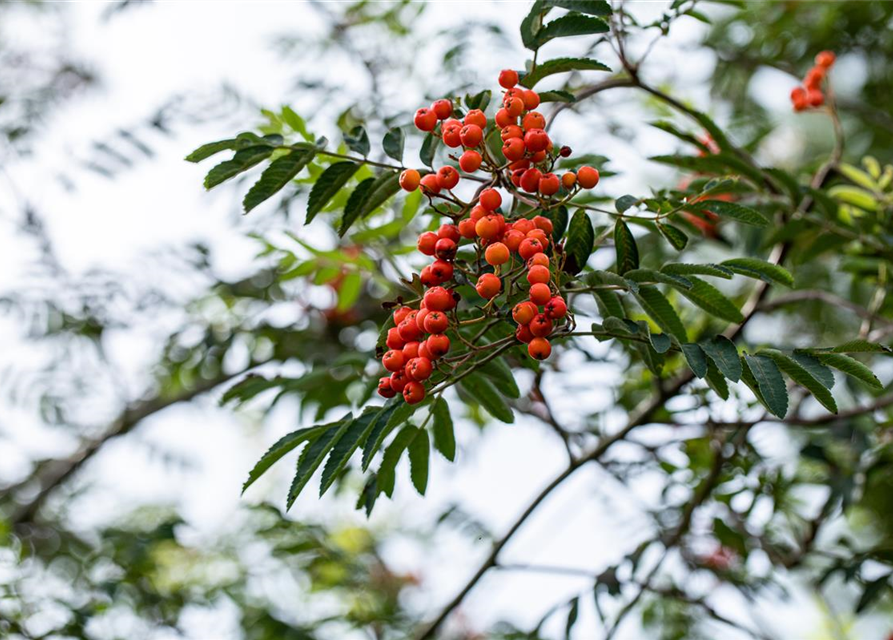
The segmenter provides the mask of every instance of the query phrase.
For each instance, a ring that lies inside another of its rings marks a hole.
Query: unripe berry
[[[396,326],[388,330],[386,341],[386,346],[390,349],[402,349],[406,342],[400,336],[399,331]]]
[[[517,125],[511,124],[501,129],[500,135],[503,142],[512,138],[523,138],[524,133],[521,127]]]
[[[445,311],[453,307],[453,301],[450,292],[439,285],[428,290],[424,295],[424,299],[427,309],[434,311]]]
[[[447,99],[441,99],[434,102],[431,107],[431,110],[435,113],[438,120],[444,120],[448,118],[452,115],[453,105],[451,101]]]
[[[523,173],[520,180],[520,185],[523,190],[532,193],[536,192],[539,187],[539,182],[542,174],[537,168],[530,168]]]
[[[402,369],[404,365],[404,357],[401,351],[395,350],[389,350],[384,355],[382,359],[382,363],[385,369],[389,371],[394,372]]]
[[[524,104],[521,98],[515,97],[505,102],[505,108],[509,115],[513,120],[518,118],[524,112]]]
[[[503,88],[510,89],[518,84],[519,78],[517,71],[510,69],[505,69],[500,72],[498,80],[499,83]]]
[[[479,109],[471,109],[465,116],[463,120],[465,125],[474,124],[482,129],[486,127],[487,123],[487,118],[483,111]]]
[[[495,266],[503,264],[509,261],[510,257],[510,252],[507,246],[500,242],[495,242],[487,247],[485,251],[485,258],[488,264]]]
[[[521,244],[525,238],[524,234],[514,228],[505,234],[503,241],[509,251],[513,253],[518,251]]]
[[[438,235],[432,232],[424,232],[419,237],[417,245],[418,250],[425,255],[431,256],[434,255],[435,250],[435,246],[438,240]]]
[[[527,324],[520,324],[516,329],[515,336],[520,342],[525,343],[530,343],[534,338]]]
[[[541,215],[536,215],[533,219],[534,224],[536,228],[540,229],[547,234],[552,234],[554,229],[553,223],[550,219],[546,217]]]
[[[477,221],[475,228],[476,234],[480,237],[486,240],[494,240],[499,234],[499,219],[494,215],[489,215]]]
[[[419,171],[412,169],[406,169],[401,174],[399,180],[400,187],[404,190],[410,192],[415,191],[419,186],[421,178]]]
[[[449,125],[445,124],[442,128],[442,139],[445,145],[451,148],[456,148],[462,145],[461,135],[462,127],[459,123]]]
[[[413,311],[413,309],[407,306],[402,306],[394,310],[393,314],[393,318],[395,325],[398,325],[406,319]]]
[[[831,51],[823,51],[816,55],[815,60],[816,64],[827,69],[831,67],[834,63],[836,59],[835,54]]]
[[[436,172],[438,184],[441,189],[452,189],[459,183],[460,176],[457,170],[450,166],[444,166]]]
[[[548,267],[541,265],[533,265],[528,271],[526,278],[527,278],[528,283],[532,285],[538,283],[548,283],[552,277]]]
[[[497,126],[501,129],[512,124],[516,123],[516,116],[514,119],[506,108],[501,108],[496,112],[495,117],[495,122]]]
[[[435,252],[436,256],[442,260],[447,261],[452,261],[456,255],[457,249],[457,244],[451,238],[441,238],[436,242]]]
[[[536,238],[525,238],[519,246],[518,252],[525,261],[531,258],[534,254],[544,252],[544,245]]]
[[[530,323],[537,314],[538,310],[536,305],[529,301],[524,301],[515,305],[512,311],[512,316],[516,323],[520,325],[526,325]]]
[[[480,153],[474,150],[466,150],[459,159],[459,166],[465,173],[472,173],[478,170],[482,163],[482,158]]]
[[[558,192],[561,186],[559,178],[553,173],[546,173],[539,181],[539,192],[545,196],[551,196]]]
[[[516,161],[522,159],[525,153],[525,148],[524,141],[520,138],[510,138],[503,143],[502,152],[506,159],[510,161]]]
[[[424,345],[430,355],[426,356],[432,359],[437,359],[448,353],[450,346],[450,340],[445,334],[435,334],[428,337]]]
[[[485,273],[479,278],[475,287],[479,295],[486,299],[490,299],[498,295],[501,289],[501,282],[499,278],[493,274],[489,273]]]
[[[561,182],[565,189],[569,190],[573,188],[577,181],[577,177],[575,173],[571,172],[567,172],[562,175]]]
[[[414,124],[419,130],[427,132],[433,131],[437,122],[437,116],[432,110],[425,108],[421,108],[415,113],[414,120]]]
[[[403,396],[406,403],[412,405],[417,404],[423,400],[425,396],[425,391],[424,387],[420,382],[411,381],[407,382],[403,390]]]
[[[537,266],[550,267],[550,260],[548,256],[544,253],[536,253],[527,261],[527,265],[528,269]]]
[[[426,357],[417,357],[409,361],[406,371],[409,377],[416,381],[420,382],[425,380],[430,377],[433,369],[431,360]]]
[[[547,339],[540,337],[535,337],[528,343],[528,352],[531,357],[538,360],[543,360],[549,357],[551,353],[551,345]]]
[[[397,392],[392,389],[390,377],[383,377],[379,379],[378,387],[378,391],[379,395],[385,398],[391,398],[395,396]]]
[[[535,111],[530,111],[522,118],[522,125],[524,130],[539,129],[545,129],[545,117],[540,113]]]
[[[463,238],[472,239],[477,237],[475,226],[476,222],[472,218],[467,218],[460,221],[458,225],[459,232]]]
[[[397,393],[402,393],[403,390],[408,380],[405,374],[405,371],[402,367],[400,370],[392,373],[389,379],[390,379],[391,388]]]
[[[494,211],[499,208],[502,203],[502,199],[501,194],[496,190],[491,188],[487,188],[480,195],[479,202],[481,207],[482,207],[488,211]]]
[[[540,338],[548,336],[553,331],[553,322],[545,314],[541,313],[535,316],[529,324],[530,332],[536,337],[540,337]]]
[[[453,278],[454,270],[453,264],[442,259],[438,259],[429,267],[432,273],[435,277],[437,281],[435,284],[440,284]]]
[[[534,153],[546,150],[549,144],[549,138],[547,133],[541,128],[527,130],[524,136],[525,146],[530,152]]]
[[[403,347],[402,352],[404,358],[404,362],[409,362],[413,358],[417,357],[418,355],[420,343],[417,341],[412,341],[414,342],[409,342]]]
[[[581,187],[588,189],[595,187],[599,181],[599,173],[597,169],[589,166],[582,166],[577,171],[577,180]]]
[[[543,305],[549,301],[552,296],[551,291],[548,285],[543,283],[537,283],[532,285],[531,286],[529,292],[530,301],[537,305]]]
[[[524,90],[522,95],[522,99],[524,103],[525,109],[530,110],[535,109],[539,106],[540,102],[540,98],[539,94],[532,90]]]
[[[476,125],[470,124],[463,127],[460,132],[461,144],[466,147],[476,147],[481,143],[483,136],[482,129]]]
[[[549,318],[556,319],[564,318],[567,314],[567,306],[565,300],[559,296],[555,296],[546,303],[545,308],[545,313]]]
[[[421,185],[422,193],[426,195],[435,195],[439,193],[441,189],[439,185],[438,179],[436,174],[428,174],[421,178]]]

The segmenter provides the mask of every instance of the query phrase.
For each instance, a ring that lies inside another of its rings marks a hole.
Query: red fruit
[[[396,308],[393,313],[393,318],[395,325],[398,325],[406,319],[413,310],[412,308],[405,306]]]
[[[551,274],[547,266],[539,265],[534,265],[528,269],[527,280],[529,284],[548,283],[551,278]]]
[[[431,359],[424,357],[417,357],[408,362],[407,372],[412,379],[416,381],[423,381],[430,377],[433,369]]]
[[[530,332],[536,337],[540,337],[540,338],[548,336],[553,331],[553,324],[552,320],[542,313],[535,316],[529,324]]]
[[[812,89],[807,92],[807,101],[810,106],[814,107],[818,107],[824,104],[824,95],[820,90]]]
[[[459,166],[465,173],[472,173],[478,170],[482,163],[482,158],[480,153],[474,150],[466,150],[459,159]]]
[[[525,108],[528,110],[536,109],[540,103],[540,98],[539,94],[532,90],[524,90],[522,95],[522,99],[524,103]]]
[[[547,234],[552,234],[554,229],[553,223],[550,219],[542,215],[538,215],[533,218],[534,225],[539,229],[543,230]]]
[[[815,59],[815,63],[820,66],[826,68],[830,68],[834,63],[836,59],[836,55],[831,51],[825,50],[816,55]]]
[[[428,195],[435,195],[439,193],[441,188],[436,174],[428,174],[421,178],[421,186],[423,194]]]
[[[460,241],[460,235],[457,225],[445,223],[438,228],[437,235],[440,238],[447,238],[457,243]]]
[[[485,259],[488,264],[495,266],[503,264],[509,261],[510,257],[510,252],[507,246],[500,242],[495,242],[487,247],[485,251]]]
[[[543,360],[549,357],[551,353],[551,346],[548,340],[542,337],[535,337],[530,342],[528,346],[528,352],[531,357],[538,360]]]
[[[469,215],[471,220],[475,222],[488,215],[492,212],[480,205],[475,205],[477,206],[473,207]]]
[[[572,149],[568,146],[565,145],[560,148],[559,153],[560,156],[565,158],[569,157],[572,153]]]
[[[499,234],[499,219],[494,215],[488,215],[478,221],[475,226],[476,235],[486,240],[494,240]]]
[[[805,77],[804,82],[804,86],[808,89],[819,89],[826,76],[826,70],[822,67],[818,66],[811,69],[810,70]]]
[[[475,222],[472,218],[468,218],[460,221],[458,225],[459,232],[463,238],[471,239],[476,237]]]
[[[539,182],[539,191],[542,195],[549,196],[553,195],[559,191],[561,184],[559,178],[553,173],[545,173]]]
[[[561,182],[565,189],[570,190],[576,184],[577,178],[576,174],[572,172],[567,172],[562,175]]]
[[[599,181],[599,173],[597,169],[589,166],[582,166],[577,171],[577,180],[581,187],[588,189],[595,187]]]
[[[384,355],[382,359],[382,363],[385,369],[389,371],[394,372],[402,369],[404,365],[404,357],[402,352],[397,350],[389,350]]]
[[[499,192],[492,188],[488,188],[481,193],[479,201],[481,207],[488,211],[494,211],[499,208],[502,202],[502,198]]]
[[[466,147],[476,147],[481,143],[483,136],[482,130],[479,126],[472,124],[464,126],[461,130],[460,135],[462,145]]]
[[[548,285],[543,283],[538,283],[531,285],[529,292],[530,301],[538,306],[546,304],[552,297],[551,291]]]
[[[393,327],[388,330],[386,341],[386,346],[390,349],[402,349],[405,344],[405,342],[400,335],[397,327]]]
[[[548,256],[544,253],[535,253],[527,262],[527,266],[529,270],[534,266],[540,265],[538,266],[549,267],[550,265],[550,260]]]
[[[422,284],[427,287],[435,286],[440,284],[443,282],[437,277],[430,264],[422,269],[419,275]]]
[[[437,175],[438,184],[441,189],[452,189],[457,185],[460,179],[460,175],[456,169],[450,166],[445,166],[438,170]]]
[[[793,102],[806,99],[806,89],[801,86],[796,86],[791,90],[790,97]]]
[[[435,334],[442,333],[447,329],[449,322],[448,316],[445,313],[433,311],[426,316],[424,323],[424,328],[426,332]]]
[[[528,129],[524,136],[525,145],[530,152],[534,153],[547,150],[550,140],[547,133],[542,128]]]
[[[518,252],[525,261],[531,258],[534,254],[544,252],[544,245],[536,238],[525,238],[519,246]]]
[[[392,388],[391,383],[390,377],[383,377],[379,379],[378,388],[378,393],[383,397],[387,398],[391,398],[396,395],[396,391]]]
[[[425,255],[429,256],[434,255],[435,246],[439,238],[434,232],[424,232],[419,237],[417,244],[418,250]]]
[[[533,193],[538,190],[540,178],[542,177],[542,173],[537,168],[530,168],[525,171],[520,180],[520,185],[523,190]]]
[[[514,171],[518,169],[522,169],[527,170],[530,166],[530,160],[526,158],[519,159],[521,160],[513,161],[509,166],[510,171]]]
[[[397,328],[402,339],[403,339],[407,342],[417,341],[422,335],[422,331],[416,323],[414,315],[410,315],[407,319],[400,323]]]
[[[417,341],[412,341],[414,342],[409,342],[403,347],[402,352],[404,358],[404,362],[408,362],[412,359],[419,356],[418,355],[420,343]]]
[[[525,130],[538,129],[545,129],[545,117],[540,113],[535,111],[529,111],[522,119],[522,125]]]
[[[519,168],[512,171],[511,178],[512,183],[517,187],[520,187],[520,181],[521,177],[526,170],[526,168]]]
[[[453,260],[456,254],[457,250],[456,242],[448,238],[441,238],[436,242],[435,252],[436,256],[442,260],[447,261]]]
[[[434,360],[435,358],[431,355],[429,350],[427,346],[428,340],[425,340],[420,343],[419,350],[419,357],[425,357]]]
[[[446,99],[441,99],[436,101],[432,104],[431,109],[439,120],[444,120],[448,118],[452,115],[453,105],[451,101]]]
[[[530,343],[534,338],[528,326],[526,325],[519,325],[516,329],[515,335],[516,339],[517,339],[523,343]]]
[[[435,311],[445,311],[453,307],[453,301],[452,296],[449,291],[442,287],[437,286],[429,289],[424,295],[424,301],[428,310]]]
[[[552,319],[559,319],[564,318],[567,314],[567,306],[565,300],[559,296],[554,296],[545,305],[545,312],[546,316]]]
[[[535,228],[534,224],[531,220],[524,218],[526,219],[520,219],[514,222],[513,228],[518,231],[525,235]]]
[[[487,123],[487,118],[483,111],[479,109],[471,109],[465,116],[463,121],[465,125],[474,124],[482,129],[486,127]]]
[[[462,145],[461,137],[462,125],[457,122],[456,124],[444,124],[442,128],[442,139],[445,145],[452,148],[458,147]]]
[[[531,162],[535,164],[539,164],[545,160],[547,156],[547,151],[540,151],[533,154],[530,158]]]
[[[408,381],[403,368],[401,370],[393,372],[390,377],[391,388],[397,393],[402,393],[405,386]]]
[[[409,404],[416,404],[422,401],[425,396],[425,391],[424,387],[420,382],[411,381],[407,382],[403,390],[403,396],[405,401]]]
[[[496,112],[495,117],[495,122],[497,126],[501,129],[511,124],[515,123],[516,119],[511,116],[509,112],[506,108],[501,108]]]
[[[504,88],[509,89],[518,84],[519,76],[515,70],[509,69],[505,69],[500,72],[498,80],[500,85]]]
[[[475,287],[480,296],[488,300],[494,297],[501,291],[501,282],[499,278],[493,274],[489,273],[485,273],[479,278]]]
[[[401,174],[399,180],[400,187],[406,191],[411,192],[416,190],[419,186],[421,178],[419,171],[412,169],[406,169]]]
[[[519,231],[513,229],[505,233],[503,241],[511,253],[517,252],[521,244],[525,238],[524,234]]]
[[[504,104],[506,110],[512,119],[516,119],[524,112],[524,104],[522,98],[515,97],[507,100]]]
[[[534,228],[526,234],[526,238],[536,239],[542,244],[544,248],[548,246],[549,242],[549,239],[547,235],[543,230],[538,228]]]
[[[426,356],[433,360],[440,358],[448,352],[450,347],[450,340],[445,334],[435,334],[430,336],[425,342],[426,349],[430,355]],[[420,356],[423,355],[420,349]]]
[[[524,141],[520,138],[510,138],[503,143],[502,152],[506,159],[510,161],[516,161],[522,159],[525,153],[525,148]]]
[[[434,130],[438,118],[433,110],[425,108],[421,108],[415,113],[414,122],[415,126],[422,131],[429,132]]]
[[[436,284],[440,284],[453,278],[454,268],[452,263],[439,259],[430,265],[431,272],[437,280]]]
[[[536,305],[529,301],[524,301],[516,304],[512,311],[512,318],[520,325],[528,325],[538,313],[538,310]]]
[[[523,138],[524,134],[523,130],[517,125],[512,124],[507,126],[502,129],[500,134],[503,141],[506,141],[513,138]]]
[[[420,330],[424,331],[424,323],[426,316],[432,312],[427,309],[420,309],[415,317],[415,321],[417,326]]]

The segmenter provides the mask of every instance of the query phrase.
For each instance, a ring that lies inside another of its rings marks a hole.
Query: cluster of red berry
[[[558,177],[552,170],[559,158],[572,155],[569,147],[554,148],[543,115],[535,110],[541,99],[536,92],[518,87],[519,77],[515,70],[501,71],[498,82],[504,89],[501,107],[490,120],[481,109],[470,109],[461,120],[453,118],[455,104],[446,98],[416,112],[414,120],[417,129],[439,137],[448,148],[463,148],[456,167],[446,166],[424,176],[416,169],[406,169],[400,176],[400,186],[408,192],[421,188],[433,205],[436,198],[458,207],[441,212],[454,221],[419,236],[417,249],[435,260],[419,273],[420,282],[427,288],[417,310],[402,305],[392,315],[396,327],[389,330],[382,362],[391,375],[380,379],[378,392],[386,398],[401,393],[409,404],[420,402],[425,396],[424,382],[433,374],[437,360],[447,353],[451,342],[444,332],[461,324],[456,310],[460,297],[450,286],[458,269],[466,281],[473,282],[477,293],[486,301],[481,308],[484,315],[499,317],[494,303],[501,294],[515,302],[511,314],[517,325],[514,338],[527,345],[529,356],[541,360],[551,355],[550,335],[556,322],[568,317],[568,307],[559,290],[560,253],[550,249],[554,229],[551,218],[533,213],[538,210],[549,211],[581,190],[597,186],[600,172],[588,165]],[[490,179],[470,178],[483,183],[468,203],[451,194],[462,178],[460,171],[469,176],[480,170],[490,174]],[[509,213],[502,214],[503,197],[497,187],[501,187],[532,208],[522,215],[514,206]],[[461,264],[455,258],[463,240],[476,251],[476,266]],[[498,130],[502,141],[502,159],[486,145],[487,135]],[[526,275],[526,286],[519,280]]]
[[[808,109],[822,106],[825,101],[825,96],[821,88],[827,77],[828,72],[836,60],[835,54],[830,51],[822,51],[815,57],[815,64],[806,75],[802,85],[794,88],[790,95],[794,110],[799,112]]]

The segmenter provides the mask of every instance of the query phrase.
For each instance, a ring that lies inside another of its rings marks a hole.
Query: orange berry
[[[536,283],[530,286],[529,295],[530,301],[538,306],[546,304],[552,297],[551,291],[548,285],[544,283]]]
[[[453,301],[450,293],[447,289],[437,286],[429,289],[424,295],[424,299],[427,309],[434,311],[445,311],[451,308]]]
[[[402,307],[398,307],[393,313],[393,318],[395,325],[398,325],[404,321],[409,315],[414,310],[409,307],[404,306]]]
[[[539,94],[532,90],[525,90],[522,95],[522,99],[524,103],[525,108],[528,110],[536,109],[540,103],[540,99]]]
[[[561,182],[565,189],[570,190],[575,185],[577,181],[577,177],[575,173],[571,172],[567,172],[562,175]]]
[[[412,169],[406,169],[401,174],[399,180],[400,187],[406,191],[411,192],[416,190],[419,186],[421,178],[419,171]]]
[[[458,227],[461,237],[469,239],[475,238],[477,236],[475,228],[475,221],[469,218],[465,218],[459,222]]]
[[[431,256],[434,255],[436,243],[439,239],[438,235],[432,232],[424,232],[419,237],[417,244],[417,249],[425,255]]]
[[[599,173],[597,169],[589,166],[582,166],[577,171],[577,180],[581,187],[588,189],[595,187],[599,181]]]
[[[536,305],[529,301],[524,301],[515,305],[512,311],[512,318],[520,325],[526,325],[530,323],[537,314],[538,310]]]
[[[505,108],[511,118],[515,119],[523,113],[524,109],[524,104],[522,98],[515,97],[506,102]]]
[[[421,178],[420,184],[424,195],[435,195],[440,192],[441,188],[436,174],[428,174]]]
[[[551,346],[548,340],[542,337],[535,337],[528,343],[528,352],[531,357],[538,360],[543,360],[549,357],[551,353]]]
[[[523,138],[524,133],[521,127],[517,125],[511,124],[502,129],[500,133],[502,141],[506,141],[512,138]]]
[[[820,90],[812,89],[807,92],[807,101],[810,107],[818,107],[824,105],[824,94]]]
[[[466,150],[460,158],[459,161],[459,166],[465,173],[472,173],[478,170],[482,163],[482,157],[480,153],[474,150]]]
[[[544,116],[540,113],[535,111],[530,111],[522,118],[522,125],[525,130],[538,129],[544,129],[546,124]]]
[[[836,59],[836,55],[831,51],[825,50],[816,55],[815,60],[816,64],[827,69],[831,67],[834,63]]]
[[[499,223],[498,218],[494,215],[489,215],[478,220],[475,226],[476,235],[486,240],[494,240],[499,234]]]
[[[530,285],[540,283],[547,284],[551,278],[551,274],[547,266],[539,265],[534,265],[529,268],[527,275],[527,280]]]
[[[544,151],[548,148],[550,140],[548,135],[542,128],[535,128],[533,129],[528,129],[524,136],[525,145],[528,150],[533,153]]]
[[[523,343],[530,343],[534,338],[527,324],[522,324],[517,327],[515,334],[516,339]]]
[[[547,234],[552,234],[554,229],[552,221],[548,218],[541,215],[536,215],[533,219],[535,226],[543,231]]]
[[[496,112],[495,117],[495,122],[497,126],[501,129],[511,124],[515,124],[516,121],[516,117],[512,117],[509,112],[506,108],[501,108]]]
[[[550,265],[550,260],[548,256],[544,253],[536,253],[527,260],[527,265],[528,269],[538,265],[540,266],[549,267]]]
[[[382,358],[382,363],[385,369],[392,372],[402,369],[404,365],[404,357],[402,351],[394,350],[390,350],[386,352]]]
[[[464,116],[463,122],[465,125],[474,124],[482,129],[486,127],[487,123],[487,118],[483,111],[479,109],[472,109]]]
[[[480,296],[488,300],[494,297],[501,291],[501,282],[498,277],[491,273],[485,273],[479,278],[475,287]]]
[[[534,229],[535,225],[533,221],[525,218],[523,218],[518,220],[513,223],[513,228],[518,231],[525,235]]]
[[[458,123],[453,124],[444,124],[441,129],[442,139],[445,145],[451,148],[456,148],[462,145],[461,136],[462,126]]]
[[[495,242],[487,247],[485,251],[485,259],[488,264],[495,266],[503,264],[509,261],[510,257],[510,252],[507,246],[500,242]]]
[[[510,252],[517,252],[521,243],[522,243],[525,238],[524,234],[517,230],[513,229],[505,233],[503,240],[504,244],[506,245]]]
[[[554,319],[559,319],[565,317],[567,314],[567,305],[564,299],[559,296],[554,296],[545,306],[545,313],[547,317]]]

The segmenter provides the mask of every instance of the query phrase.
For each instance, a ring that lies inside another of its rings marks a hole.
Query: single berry
[[[385,343],[388,348],[397,350],[402,349],[405,344],[405,342],[400,335],[397,327],[393,327],[388,330],[386,341]]]
[[[475,222],[488,215],[492,212],[480,205],[475,205],[472,209],[469,215],[470,219]]]
[[[524,103],[525,108],[528,110],[536,109],[540,103],[540,98],[539,94],[532,90],[524,90],[522,95],[522,99]]]
[[[398,325],[406,319],[413,311],[413,309],[407,306],[402,306],[394,310],[393,314],[393,318],[395,325]]]
[[[383,377],[379,379],[378,388],[378,392],[382,397],[387,398],[391,398],[395,396],[397,392],[392,388],[391,383],[390,377]]]
[[[548,340],[542,337],[535,337],[528,343],[528,352],[530,356],[537,360],[543,360],[549,357],[551,353],[551,346]]]
[[[534,265],[529,268],[526,278],[529,284],[548,283],[552,277],[548,267],[541,265]]]
[[[511,124],[501,129],[500,134],[503,141],[508,140],[512,138],[523,138],[524,132],[520,126]]]
[[[421,283],[425,286],[428,287],[436,286],[443,283],[434,272],[430,264],[422,269],[419,275]]]
[[[531,302],[537,305],[543,305],[549,301],[552,296],[551,291],[548,285],[543,283],[538,283],[531,285],[529,292],[529,298]]]
[[[449,238],[441,238],[436,242],[435,255],[440,259],[446,261],[452,261],[457,253],[457,246],[456,242]]]
[[[451,101],[447,99],[441,99],[434,102],[431,107],[431,110],[435,113],[438,120],[444,120],[448,118],[452,115],[453,105]]]
[[[457,226],[453,224],[445,223],[438,228],[437,235],[440,238],[447,238],[457,243],[460,241],[460,234]]]
[[[506,101],[505,108],[511,118],[516,119],[524,112],[524,104],[523,99],[516,97]]]
[[[425,391],[424,387],[420,382],[411,381],[407,382],[403,390],[403,396],[405,401],[409,404],[416,404],[422,401],[425,396]]]
[[[536,215],[533,219],[536,228],[543,230],[547,234],[552,234],[554,229],[553,223],[550,219],[546,217],[541,215]]]
[[[411,314],[407,319],[400,323],[397,328],[398,328],[400,335],[406,342],[418,341],[422,335],[422,331],[416,323],[415,316]]]
[[[520,187],[520,183],[521,177],[526,170],[526,168],[519,168],[512,170],[511,177],[511,181],[516,187]]]
[[[824,96],[821,91],[816,89],[811,90],[807,91],[807,100],[808,104],[812,107],[818,107],[824,105]]]
[[[549,267],[550,263],[549,257],[544,253],[535,253],[527,262],[528,270],[534,266],[538,266]]]
[[[559,178],[553,173],[545,173],[539,181],[539,191],[542,195],[547,196],[553,195],[559,191],[561,184]]]
[[[462,145],[461,135],[462,127],[459,123],[447,125],[445,123],[442,128],[442,139],[445,145],[452,148],[456,148]]]
[[[538,310],[536,305],[529,301],[524,301],[516,304],[512,311],[512,316],[516,323],[520,325],[526,325],[530,323],[537,314]]]
[[[427,308],[432,311],[445,311],[453,307],[453,303],[452,296],[449,291],[442,287],[436,286],[428,290],[424,295],[424,300]]]
[[[483,136],[482,130],[478,125],[470,124],[463,127],[460,132],[460,137],[462,145],[466,147],[476,147],[481,143]]]
[[[487,118],[483,111],[479,109],[472,109],[464,116],[463,123],[466,125],[474,124],[482,129],[486,127],[487,123]]]
[[[542,177],[542,173],[537,168],[530,168],[525,171],[520,180],[520,185],[523,190],[532,193],[536,192],[539,187],[540,178]]]
[[[434,255],[435,246],[439,238],[437,234],[429,231],[422,233],[419,237],[417,245],[418,250],[425,255],[431,256]]]
[[[421,180],[422,193],[426,195],[435,195],[439,193],[441,189],[439,185],[438,179],[436,174],[426,174]]]
[[[495,117],[495,122],[497,126],[501,129],[511,124],[515,124],[516,120],[516,116],[514,119],[506,108],[501,108],[496,112]]]
[[[500,242],[495,242],[487,247],[485,251],[485,258],[488,264],[495,266],[504,264],[510,260],[510,252],[507,246]]]
[[[519,254],[525,261],[532,257],[534,254],[544,252],[544,245],[536,238],[525,238],[520,244],[518,250]]]
[[[427,356],[431,359],[437,359],[448,353],[450,346],[450,340],[445,334],[433,334],[427,338],[424,345],[429,355]],[[420,356],[423,355],[420,348]]]
[[[434,334],[443,333],[447,329],[449,321],[448,317],[445,313],[434,311],[426,315],[424,328],[426,332]]]
[[[569,190],[573,188],[577,181],[577,177],[575,173],[571,172],[567,172],[562,175],[561,182],[565,189]]]
[[[517,85],[519,78],[517,71],[510,69],[505,69],[500,72],[498,79],[499,84],[504,88],[510,89]]]
[[[432,312],[426,308],[419,310],[415,317],[415,321],[418,328],[424,332],[425,328],[424,322],[426,317]],[[416,345],[416,356],[417,354],[417,343]]]
[[[538,313],[529,324],[530,332],[536,337],[540,337],[540,338],[548,336],[553,331],[553,321],[544,314],[542,313]]]
[[[404,358],[404,362],[408,362],[412,359],[419,356],[418,355],[420,343],[417,341],[412,341],[414,342],[409,342],[403,347],[402,352]]]
[[[589,166],[582,166],[577,171],[577,180],[582,188],[589,189],[595,187],[599,181],[599,173],[597,169]]]
[[[520,342],[525,343],[530,343],[534,338],[530,330],[528,325],[522,324],[516,328],[515,336]]]
[[[511,253],[519,252],[518,251],[521,244],[525,238],[524,234],[515,229],[513,229],[505,233],[503,240],[504,243]]]
[[[542,229],[538,228],[534,228],[526,234],[526,238],[534,239],[538,240],[542,245],[544,249],[549,245],[549,238],[547,234]]]
[[[808,89],[819,89],[826,76],[826,70],[822,67],[818,66],[811,69],[810,70],[805,77],[804,82],[804,86]]]
[[[493,274],[489,273],[485,273],[479,278],[475,287],[480,296],[488,300],[494,297],[501,291],[501,282],[499,278]]]
[[[565,145],[560,148],[559,153],[560,156],[565,158],[569,157],[572,153],[572,149],[568,146]]]
[[[524,136],[525,145],[528,150],[533,153],[544,151],[548,148],[549,142],[550,140],[547,133],[542,128],[528,129]]]
[[[476,233],[475,226],[476,222],[472,218],[467,218],[460,221],[458,225],[459,232],[463,238],[471,239],[476,237]]]
[[[433,369],[431,360],[426,357],[417,357],[408,362],[407,368],[407,372],[410,378],[419,382],[423,381],[430,377]]]
[[[532,220],[531,220],[525,218],[517,220],[513,223],[513,228],[526,236],[527,233],[535,228],[535,225]]]
[[[559,319],[564,318],[567,314],[567,306],[565,300],[559,296],[555,296],[546,303],[545,308],[545,312],[546,316],[552,319]]]
[[[478,170],[482,163],[482,158],[480,153],[474,150],[466,150],[459,159],[459,167],[466,173],[472,173]]]
[[[503,143],[502,152],[505,158],[510,161],[516,161],[523,158],[526,150],[523,139],[519,138],[510,138]]]
[[[492,240],[498,237],[499,233],[499,219],[494,215],[488,215],[478,221],[475,226],[476,235],[486,240]]]
[[[502,198],[499,192],[492,188],[488,188],[481,193],[479,201],[481,206],[488,211],[494,211],[499,208],[502,202]]]
[[[823,51],[816,55],[815,59],[815,63],[820,66],[826,68],[830,68],[834,63],[836,59],[835,54],[831,51]]]
[[[404,190],[410,192],[415,191],[419,186],[421,178],[419,171],[412,169],[406,169],[401,174],[399,180],[400,187]]]
[[[539,129],[544,129],[546,124],[544,116],[540,113],[535,111],[529,111],[522,119],[522,125],[524,130]]]
[[[391,388],[397,393],[402,393],[405,386],[408,381],[404,369],[401,369],[392,373],[390,377]]]
[[[397,350],[389,350],[384,355],[382,359],[382,363],[385,369],[389,371],[394,372],[402,369],[404,365],[404,357],[402,352]]]
[[[433,131],[437,122],[437,116],[434,111],[426,108],[421,108],[415,113],[414,120],[414,124],[419,130],[427,132]]]
[[[450,166],[444,166],[436,172],[438,184],[441,189],[453,189],[458,183],[460,179],[460,175],[456,169]]]
[[[440,259],[439,259],[430,265],[431,272],[437,280],[436,284],[440,284],[453,278],[454,270],[453,263]]]

